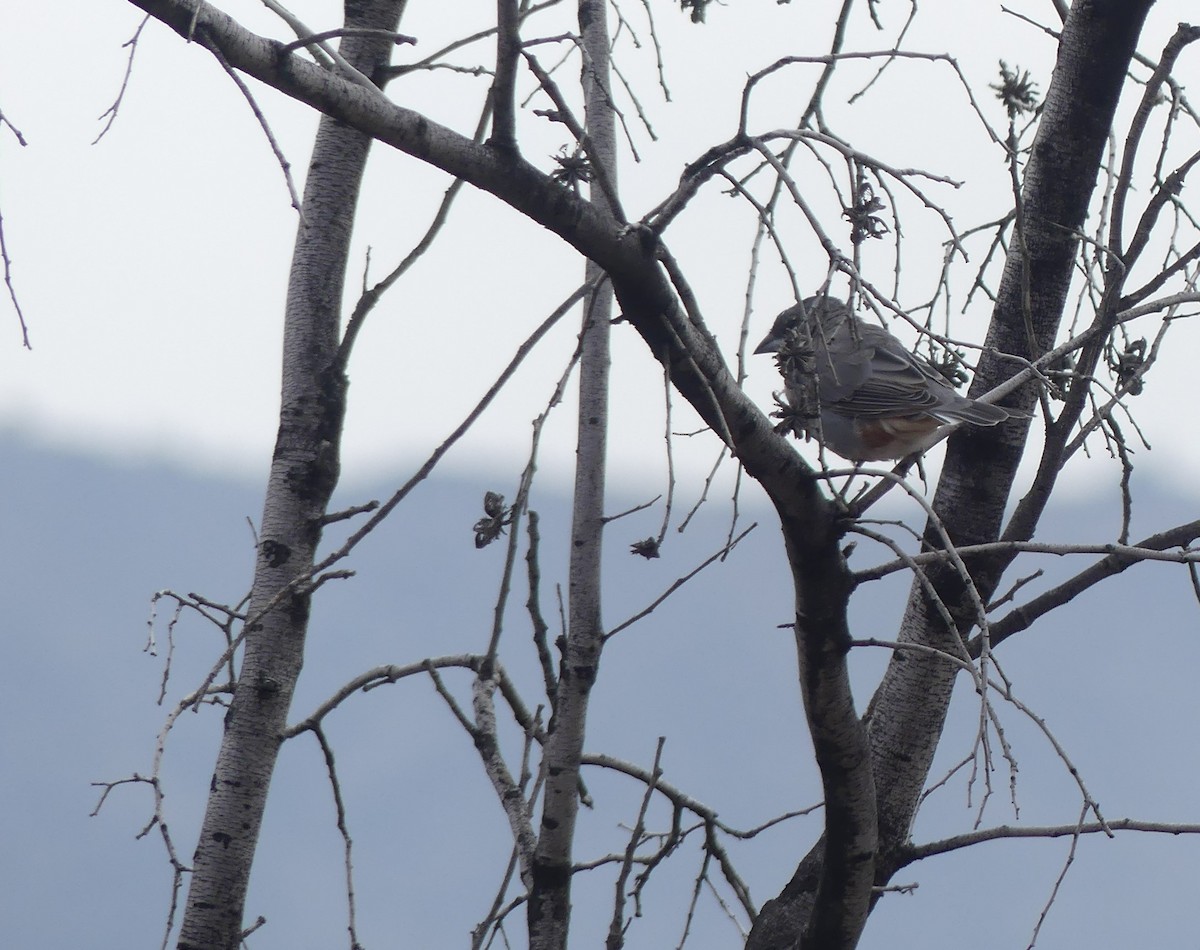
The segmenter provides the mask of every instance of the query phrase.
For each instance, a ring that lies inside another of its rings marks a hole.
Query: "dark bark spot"
[[[570,879],[570,868],[557,864],[549,864],[535,860],[532,865],[531,871],[533,879],[535,892],[562,888],[566,886]]]
[[[291,557],[291,549],[286,545],[271,539],[264,539],[260,545],[260,553],[266,559],[269,566],[276,569],[286,563]]]
[[[476,731],[473,736],[473,741],[476,748],[482,752],[489,753],[495,749],[495,741],[483,731]]]
[[[578,8],[578,19],[581,33],[586,31],[596,18],[595,12],[591,3],[581,3]]]
[[[211,836],[213,840],[227,849],[232,842],[232,836],[225,833],[215,833]]]
[[[303,630],[307,623],[310,614],[311,598],[307,595],[296,595],[291,598],[288,607],[288,617],[292,624],[303,634]]]
[[[573,669],[574,676],[577,681],[585,691],[591,687],[595,680],[596,674],[596,670],[595,666],[589,665],[576,665]]]

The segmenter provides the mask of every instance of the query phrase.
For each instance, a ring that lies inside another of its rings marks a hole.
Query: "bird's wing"
[[[853,324],[843,323],[829,339],[827,346],[817,345],[817,368],[822,402],[840,412],[853,416],[885,417],[937,411],[954,405],[963,398],[953,391],[927,363],[905,349],[896,338],[882,328],[857,320]]]

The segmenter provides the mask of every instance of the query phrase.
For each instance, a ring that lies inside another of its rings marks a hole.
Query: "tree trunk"
[[[580,769],[590,691],[596,679],[604,638],[601,610],[601,557],[603,536],[610,363],[609,341],[613,296],[611,283],[605,281],[586,299],[582,323],[577,446],[569,572],[569,607],[568,630],[551,730],[545,750],[546,789],[538,843],[532,866],[533,885],[527,911],[531,950],[565,950],[568,944],[573,845],[580,792]],[[584,61],[582,68],[589,164],[604,168],[604,180],[616,187],[616,137],[609,85],[609,42],[605,0],[579,0],[578,11]],[[593,177],[590,200],[613,212],[602,190]],[[603,271],[589,260],[585,279],[593,282]]]
[[[1024,218],[1023,241],[1015,241],[1008,257],[987,344],[1004,352],[1036,357],[1052,346],[1070,283],[1078,231],[1083,224],[1125,76],[1151,0],[1076,0],[1064,27],[1058,58],[1021,190]],[[875,884],[885,884],[897,868],[896,858],[907,841],[945,719],[958,667],[946,661],[908,652],[894,656],[868,710],[872,770],[878,792],[879,842]],[[1028,424],[1011,423],[994,428],[963,431],[951,438],[934,505],[956,546],[996,540],[1017,466],[1025,447]],[[803,861],[780,896],[764,905],[747,943],[748,950],[782,950],[796,946],[815,912],[817,871],[824,862],[822,841]],[[927,573],[959,627],[949,631],[919,584],[914,583],[898,639],[952,652],[962,650],[960,636],[972,626],[976,617],[961,577],[948,568]],[[972,392],[986,391],[1005,377],[1013,364],[984,355]],[[999,581],[998,569],[977,571],[974,581],[985,603]],[[1030,387],[1020,394],[1018,406],[1032,408],[1036,392]],[[942,546],[931,525],[924,538],[931,547]],[[812,943],[812,947],[850,947],[852,943]]]
[[[236,950],[240,946],[246,893],[266,799],[297,677],[301,669],[310,605],[308,580],[328,503],[339,476],[339,450],[347,383],[337,364],[343,283],[358,194],[371,138],[327,117],[321,122],[310,164],[290,276],[285,318],[280,423],[266,491],[242,664],[225,725],[199,841],[178,945],[181,950]],[[347,4],[347,25],[395,30],[405,0],[364,0]],[[388,39],[349,37],[341,45],[341,54],[367,76],[389,59]]]

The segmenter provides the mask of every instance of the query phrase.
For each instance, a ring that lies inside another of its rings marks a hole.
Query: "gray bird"
[[[883,328],[854,317],[844,301],[816,295],[782,312],[754,353],[777,353],[784,379],[790,414],[801,417],[801,426],[815,432],[817,427],[805,425],[802,418],[820,417],[819,438],[828,449],[853,462],[900,459],[933,446],[955,423],[991,426],[1021,414],[998,406],[981,403],[958,394],[928,362],[905,348],[899,340]]]

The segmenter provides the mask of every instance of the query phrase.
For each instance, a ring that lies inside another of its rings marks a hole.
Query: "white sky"
[[[15,317],[0,299],[0,425],[51,442],[262,476],[272,447],[278,399],[278,350],[286,274],[296,223],[277,163],[244,100],[208,54],[152,22],[144,33],[121,115],[104,141],[91,146],[126,68],[124,49],[142,14],[127,3],[67,0],[54,4],[21,4],[0,33],[0,108],[29,139],[27,149],[0,132],[0,211],[34,350],[21,350]],[[353,363],[344,477],[402,476],[455,426],[526,335],[577,282],[582,265],[553,238],[486,195],[462,197],[438,248],[395,288],[368,323]],[[759,2],[712,8],[707,26],[691,26],[672,3],[655,4],[673,102],[656,93],[650,47],[618,53],[638,83],[659,143],[633,127],[642,164],[626,160],[620,174],[628,212],[637,217],[668,193],[684,164],[734,131],[743,77],[784,55],[825,53],[833,4]],[[999,150],[988,142],[946,65],[909,60],[890,67],[851,124],[837,108],[870,72],[832,88],[826,109],[834,129],[897,168],[910,164],[965,181],[962,189],[929,186],[963,228],[998,215],[1005,207],[1007,175]],[[992,124],[1002,126],[1003,112],[987,90],[1000,58],[1032,70],[1042,91],[1048,82],[1053,45],[1036,29],[999,13],[999,4],[924,3],[905,47],[935,52],[952,45]],[[742,312],[752,216],[711,187],[665,237],[691,278],[712,329],[732,353]],[[364,194],[350,287],[357,286],[368,244],[376,279],[402,257],[425,229],[447,180],[379,147]],[[663,470],[661,375],[630,328],[615,331],[613,476],[633,483]],[[521,464],[527,452],[528,421],[542,408],[575,338],[572,318],[558,328],[449,464]],[[1175,408],[1193,401],[1189,356],[1200,344],[1195,327],[1181,327],[1176,344],[1133,406],[1155,452],[1138,454],[1138,465],[1186,484],[1200,459],[1198,440],[1177,437]],[[400,101],[430,108],[445,123],[468,131],[486,79],[443,73],[390,88]],[[907,210],[901,302],[926,300],[936,281],[943,237],[934,215]],[[303,174],[316,118],[257,85],[254,91],[299,178]],[[756,129],[786,127],[806,101],[816,67],[794,67],[773,77]],[[425,56],[491,4],[457,5],[461,17],[437,17],[416,2],[404,29],[420,38],[416,53]],[[756,338],[791,298],[779,263],[767,253],[761,270],[752,335]],[[563,411],[544,446],[543,469],[565,475],[573,462],[569,415]],[[527,115],[535,134],[527,154],[544,164],[565,140],[561,131]],[[679,445],[676,462],[685,473],[707,471],[715,453],[711,439]],[[284,37],[286,30],[255,1],[227,5],[252,28]],[[341,4],[297,0],[291,7],[316,30],[333,26]],[[1101,457],[1072,471],[1078,484],[1115,485],[1116,464]],[[1148,35],[1166,37],[1190,4],[1176,0],[1158,3]],[[815,287],[824,272],[810,237],[788,251]],[[980,338],[988,310],[979,300],[953,330],[961,338]],[[751,391],[767,405],[775,371],[761,357],[752,367]],[[887,48],[901,21],[892,19],[881,36],[858,23],[858,48]],[[890,260],[872,247],[866,271],[881,287],[891,285]],[[1053,23],[1051,4],[1026,0],[1015,8]],[[46,38],[52,38],[58,67],[46,69]],[[640,6],[628,12],[646,40]],[[956,284],[960,304],[968,282],[965,269]],[[693,427],[679,406],[676,429]]]

